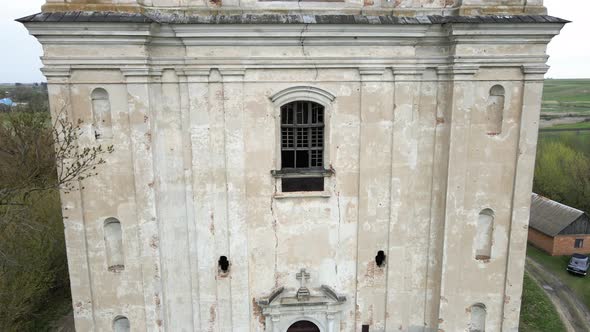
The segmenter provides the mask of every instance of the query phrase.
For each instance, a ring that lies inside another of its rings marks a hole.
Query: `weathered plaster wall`
[[[347,297],[343,306],[333,312],[341,322],[330,331],[360,331],[362,325],[370,325],[371,331],[462,331],[468,328],[471,305],[483,303],[487,313],[487,331],[517,331],[530,199],[546,45],[563,24],[476,24],[383,26],[293,25],[179,25],[159,26],[119,23],[32,23],[27,26],[43,45],[53,114],[83,121],[84,136],[79,145],[114,144],[115,150],[97,176],[83,182],[80,190],[62,195],[77,330],[110,331],[116,316],[128,316],[133,330],[202,331],[264,331],[265,321],[257,301],[279,286],[292,293],[300,286],[294,274],[305,267],[311,276],[308,286],[314,293],[325,284]],[[326,108],[326,163],[334,172],[322,193],[282,194],[270,171],[277,168],[279,106],[271,97],[296,86],[315,87],[334,97],[333,101],[319,98]],[[124,271],[109,271],[106,265],[103,224],[109,216],[121,220],[125,260]],[[95,139],[90,95],[96,87],[108,91],[112,110],[113,139]],[[474,245],[478,214],[485,209],[494,210],[493,245],[490,259],[476,261]],[[489,122],[499,118],[488,116],[490,89],[501,84],[505,92],[500,131],[489,132]],[[229,273],[221,273],[216,262],[224,254],[231,262]],[[373,257],[382,249],[388,257],[384,267],[377,267]]]
[[[309,0],[297,1],[289,0],[285,1],[269,0],[130,0],[48,0],[42,9],[46,11],[111,11],[138,12],[146,10],[171,11],[212,12],[210,13],[229,12],[237,14],[242,14],[244,10],[248,11],[289,12],[315,12],[338,11],[342,13],[358,13],[362,10],[364,14],[379,13],[392,13],[396,15],[411,16],[416,16],[428,14],[451,15],[451,14],[470,15],[533,14],[547,14],[542,0],[527,1],[523,0],[462,0],[329,0],[321,1]]]

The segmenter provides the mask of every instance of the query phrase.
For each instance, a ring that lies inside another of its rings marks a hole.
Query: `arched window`
[[[129,332],[130,330],[130,322],[127,317],[123,316],[118,316],[114,319],[113,324],[113,328],[114,332]]]
[[[494,212],[490,209],[485,209],[480,212],[478,218],[477,227],[475,241],[475,258],[478,260],[485,260],[490,259],[491,255],[492,242],[493,228],[494,216]]]
[[[107,218],[104,223],[104,237],[106,253],[107,263],[109,271],[118,272],[124,270],[124,258],[122,236],[121,223],[115,218]]]
[[[324,187],[323,171],[324,167],[324,106],[313,101],[294,101],[281,106],[281,171],[287,174],[296,174],[296,177],[284,177],[282,183],[282,192],[305,191],[322,191]]]
[[[505,90],[503,86],[499,85],[495,85],[490,89],[489,96],[487,105],[486,120],[486,130],[488,135],[497,135],[501,133],[502,129],[503,117],[505,101]]]
[[[95,135],[96,139],[107,138],[112,138],[112,130],[111,107],[108,92],[104,89],[98,88],[94,89],[91,95],[92,102],[93,120]]]
[[[469,328],[469,332],[485,332],[485,328],[486,314],[487,316],[485,305],[478,303],[480,304],[474,304],[471,308],[471,319]]]

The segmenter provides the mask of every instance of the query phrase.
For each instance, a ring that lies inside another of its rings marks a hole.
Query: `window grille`
[[[310,101],[297,101],[284,105],[281,109],[281,169],[319,169],[323,168],[324,132],[324,106]]]
[[[324,172],[324,107],[314,102],[308,101],[295,101],[281,107],[281,171],[285,174],[297,174],[297,177],[286,177],[282,179],[282,192],[308,191],[324,191]]]

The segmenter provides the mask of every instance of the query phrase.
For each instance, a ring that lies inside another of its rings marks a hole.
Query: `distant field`
[[[578,129],[590,129],[590,121],[585,121],[587,122],[582,122],[570,124],[564,124],[552,126],[551,129],[573,129],[571,130]]]
[[[590,79],[568,80],[549,79],[545,81],[543,100],[543,112],[553,112],[566,113],[570,112],[575,113],[590,113]]]

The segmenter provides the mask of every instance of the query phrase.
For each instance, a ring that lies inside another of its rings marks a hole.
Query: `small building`
[[[549,199],[540,195],[533,193],[531,202],[530,219],[528,238],[529,243],[543,250],[553,256],[570,255],[574,253],[581,253],[586,254],[590,253],[590,218],[585,212]]]
[[[4,99],[0,99],[0,105],[13,106],[14,104],[15,103],[11,100],[13,99],[7,98],[2,98]]]

